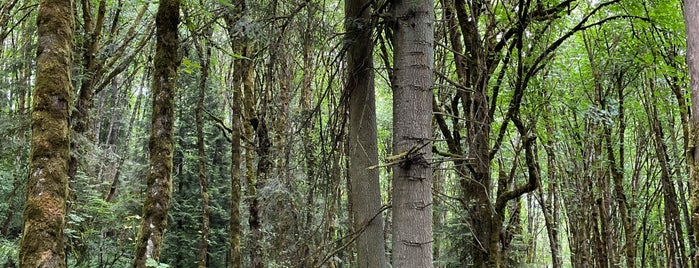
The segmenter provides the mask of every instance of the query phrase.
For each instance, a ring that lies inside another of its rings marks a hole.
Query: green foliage
[[[18,257],[19,253],[19,239],[8,240],[4,238],[0,238],[0,256],[4,256],[0,259],[0,263],[7,267],[11,264],[17,264],[19,261]]]
[[[637,264],[664,268],[668,249],[665,207],[660,179],[661,170],[654,147],[651,112],[655,108],[664,136],[673,183],[681,204],[687,190],[681,110],[674,88],[686,102],[689,98],[681,1],[619,1],[591,17],[587,25],[615,16],[624,16],[575,34],[542,61],[541,69],[526,85],[520,108],[515,115],[535,134],[542,193],[531,194],[510,202],[530,202],[517,219],[509,206],[505,211],[506,223],[520,219],[521,230],[511,235],[507,267],[542,267],[552,262],[541,206],[535,198],[558,202],[558,231],[566,268],[580,253],[575,251],[577,236],[592,237],[592,232],[576,235],[575,223],[589,219],[588,226],[600,228],[600,220],[589,215],[603,195],[608,193],[610,217],[618,260],[623,261],[624,234],[618,202],[620,195],[612,189],[610,154],[623,174],[621,185],[636,232]],[[351,247],[344,247],[350,231],[345,180],[346,96],[341,92],[344,63],[342,57],[344,41],[342,2],[302,1],[248,1],[247,8],[231,29],[234,36],[249,38],[254,47],[244,56],[231,49],[227,25],[215,17],[236,7],[236,0],[184,1],[188,16],[180,25],[182,62],[177,83],[173,198],[160,263],[152,259],[147,264],[154,267],[194,267],[197,258],[202,217],[197,161],[195,108],[202,65],[192,42],[209,26],[215,31],[205,42],[213,47],[211,75],[206,88],[205,110],[230,123],[230,97],[237,93],[231,79],[237,59],[253,65],[253,108],[273,125],[282,117],[284,104],[288,106],[286,133],[272,126],[271,135],[283,135],[285,140],[272,142],[273,171],[255,196],[244,190],[241,208],[243,267],[249,266],[250,243],[248,209],[253,197],[258,197],[263,211],[262,241],[268,266],[295,267],[305,257],[316,262],[335,250],[329,259],[346,265],[352,257]],[[143,4],[150,5],[142,22],[135,27],[136,39],[150,34],[157,2],[139,1],[117,7],[121,0],[107,2],[106,24],[96,57],[108,64],[120,48],[137,56],[123,62],[117,60],[101,74],[88,74],[78,66],[83,56],[78,48],[74,55],[74,85],[95,75],[100,82],[114,67],[123,68],[94,99],[93,133],[71,137],[81,149],[71,152],[81,162],[65,230],[70,267],[129,267],[148,173],[148,137],[150,128],[152,68],[147,56],[152,55],[154,38],[139,52],[133,42],[122,48],[123,37]],[[17,262],[18,240],[21,230],[29,149],[31,91],[34,79],[35,21],[33,13],[22,22],[15,12],[8,26],[15,27],[0,46],[0,175],[0,223],[11,213],[7,233],[0,238],[0,263]],[[510,62],[493,65],[493,76],[482,82],[494,111],[488,145],[492,146],[502,130],[503,144],[492,156],[491,174],[513,170],[512,188],[524,183],[529,176],[521,146],[522,136],[507,116],[518,86],[519,67],[526,69],[558,38],[604,1],[574,1],[577,5],[563,8],[552,22],[539,18],[529,21],[518,48],[516,35],[503,44],[503,51],[484,57],[505,57],[510,48]],[[225,267],[229,252],[230,144],[214,119],[205,115],[204,124],[210,203],[209,267]],[[460,189],[469,174],[458,174],[449,158],[435,154],[435,166],[445,169],[444,191],[435,193],[434,213],[444,218],[444,224],[434,230],[435,246],[440,248],[439,267],[463,267],[471,264],[472,256],[463,250],[472,244],[474,235],[463,205],[465,194]],[[393,52],[384,28],[388,22],[385,14],[374,14],[378,21],[375,52],[378,144],[381,161],[392,154],[392,100],[390,66],[383,66],[383,55],[390,61]],[[438,2],[436,58],[439,84],[434,88],[436,102],[449,103],[481,94],[473,88],[459,88],[455,59],[443,8]],[[483,48],[491,49],[505,36],[503,31],[518,25],[514,2],[500,2],[485,9],[476,23],[480,39],[494,42]],[[441,112],[457,119],[446,123],[461,139],[461,148],[473,148],[466,125],[470,124],[470,102],[464,100],[451,110]],[[380,168],[383,203],[390,206],[391,168]],[[252,168],[258,163],[258,141],[254,135],[242,141],[243,150],[253,153]],[[449,151],[439,130],[435,128],[435,151]],[[553,8],[563,0],[532,1],[532,8]],[[115,200],[104,200],[118,171]],[[281,103],[281,81],[289,88],[289,102]],[[310,90],[310,107],[301,107],[303,90]],[[606,147],[605,126],[611,130],[611,155]],[[497,99],[493,101],[497,77],[503,71]],[[623,103],[616,90],[619,83],[623,86]],[[489,187],[495,202],[496,179]],[[242,119],[247,125],[253,118],[246,112]],[[75,42],[85,42],[87,35],[79,34]],[[550,163],[548,148],[557,157]],[[249,186],[243,175],[243,190]],[[100,1],[90,0],[95,9]]]
[[[154,259],[150,258],[149,257],[146,261],[146,265],[147,267],[160,268],[169,268],[170,266],[166,264],[160,263]]]
[[[200,71],[201,67],[198,63],[194,62],[193,62],[189,59],[185,57],[185,58],[182,59],[182,63],[181,67],[184,72],[191,75],[192,74]]]

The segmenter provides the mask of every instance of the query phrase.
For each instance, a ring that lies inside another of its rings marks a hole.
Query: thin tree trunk
[[[636,263],[637,244],[635,238],[636,233],[635,224],[629,215],[631,212],[631,205],[630,205],[623,188],[624,174],[625,135],[626,123],[624,104],[624,88],[621,84],[623,80],[619,76],[616,85],[618,96],[618,100],[619,124],[618,128],[619,134],[619,159],[617,164],[614,154],[612,150],[611,130],[606,126],[606,140],[609,164],[611,168],[614,185],[614,191],[618,205],[624,232],[624,244],[626,264],[628,268],[634,268]]]
[[[247,187],[246,188],[246,193],[248,204],[248,223],[251,238],[247,247],[250,247],[250,256],[251,260],[260,262],[262,261],[257,259],[261,258],[261,245],[262,234],[260,228],[259,216],[257,212],[258,204],[257,205],[256,173],[254,163],[255,163],[253,149],[248,147],[245,152],[246,178]],[[244,94],[244,106],[246,111],[244,112],[246,119],[251,118],[256,115],[253,107],[254,97],[252,94],[253,90],[245,85]],[[254,140],[254,130],[248,119],[243,129],[246,140],[250,141]]]
[[[305,148],[311,149],[311,146],[315,146],[310,135],[314,129],[315,123],[313,115],[314,111],[312,106],[314,97],[313,86],[315,72],[312,55],[313,51],[313,33],[309,33],[303,36],[303,46],[302,51],[303,63],[301,91],[299,101],[300,112],[302,121],[301,128],[303,129],[305,138],[303,140]],[[314,154],[316,150],[307,150],[304,156],[306,160],[306,169],[309,177],[314,177],[315,165],[314,165],[316,158]],[[314,26],[315,20],[316,8],[310,7],[307,8],[306,28],[310,29]]]
[[[317,175],[317,144],[314,138],[318,135],[314,135],[315,121],[314,111],[312,106],[313,100],[313,83],[315,71],[313,64],[313,59],[311,56],[313,48],[313,31],[309,30],[307,34],[303,36],[303,71],[301,91],[301,96],[299,100],[301,122],[300,126],[302,134],[302,143],[305,150],[303,157],[305,161],[304,170],[306,175],[309,188],[306,194],[306,206],[311,207],[315,207],[316,197],[316,189],[320,180]],[[326,206],[329,206],[325,221],[328,230],[326,234],[320,237],[314,236],[308,232],[303,235],[315,241],[321,241],[321,244],[325,244],[327,240],[334,240],[335,228],[335,201],[329,201]],[[302,264],[303,267],[311,267],[315,262],[315,258],[311,254],[311,243],[303,243],[299,252],[298,259],[303,259]],[[312,6],[307,6],[306,29],[313,29],[315,21],[316,8]],[[312,209],[305,210],[305,225],[310,227],[317,212]],[[334,259],[329,260],[329,267],[334,267]],[[328,192],[335,194],[335,191]]]
[[[538,186],[540,180],[540,169],[538,161],[538,149],[535,141],[536,137],[529,136],[522,122],[517,118],[512,118],[523,140],[523,148],[525,152],[525,156],[527,171],[527,181],[524,185],[514,186],[512,190],[508,190],[501,193],[498,191],[494,209],[493,219],[490,232],[489,244],[489,258],[488,262],[490,267],[500,267],[505,264],[502,262],[503,256],[501,256],[498,246],[500,241],[499,236],[503,229],[505,210],[507,203],[527,193],[534,191]],[[505,250],[507,249],[506,243],[502,243]],[[534,221],[530,220],[529,225]],[[509,176],[514,178],[514,175]],[[534,251],[537,248],[533,247]]]
[[[110,108],[110,115],[109,125],[106,138],[104,139],[104,143],[111,146],[117,145],[119,137],[118,138],[119,128],[120,120],[117,120],[120,116],[118,109],[122,107],[122,101],[127,98],[127,90],[121,91],[116,78],[112,82],[112,86],[114,90],[113,97],[113,102]],[[131,88],[132,81],[130,76],[125,77],[126,82],[125,88]],[[96,127],[95,129],[95,133],[99,133],[100,129]],[[99,141],[99,137],[95,140]]]
[[[450,131],[446,122],[437,113],[436,117],[442,133],[446,137],[450,153],[460,155],[468,155],[468,159],[474,159],[473,163],[468,163],[463,160],[455,160],[454,164],[457,169],[460,190],[464,200],[463,205],[468,215],[461,224],[468,226],[464,231],[468,230],[471,235],[464,235],[458,245],[469,254],[461,254],[460,261],[464,263],[470,262],[473,267],[488,267],[491,232],[493,222],[492,207],[490,199],[492,184],[490,169],[491,158],[489,148],[490,141],[491,121],[487,97],[487,89],[482,81],[487,81],[489,74],[479,63],[481,63],[482,51],[477,28],[483,2],[468,2],[475,12],[470,17],[466,10],[467,4],[464,0],[449,1],[443,0],[444,14],[447,26],[449,42],[453,51],[453,55],[459,84],[467,88],[473,88],[477,93],[469,94],[462,91],[456,95],[451,108],[458,115],[458,110],[463,109],[463,113],[467,118],[463,123],[459,122],[459,115],[451,118],[453,126],[458,126],[463,124],[467,134],[464,138],[468,146],[467,150],[462,147],[462,131],[455,127]],[[473,168],[466,168],[467,165]]]
[[[142,88],[146,85],[145,81],[150,77],[150,72],[146,71],[143,75],[142,82],[138,89],[136,93],[137,97],[130,117],[129,122],[128,128],[124,144],[121,151],[124,155],[119,156],[118,162],[115,171],[110,188],[104,199],[107,202],[112,202],[116,198],[121,174],[122,167],[127,159],[131,141],[131,137],[133,129],[135,119],[137,118],[137,113],[140,109],[142,100],[143,99]]]
[[[153,99],[153,106],[149,145],[150,151],[150,166],[147,178],[146,198],[143,207],[142,218],[136,243],[136,249],[132,267],[144,267],[148,259],[159,260],[161,244],[167,223],[167,216],[172,190],[174,105],[175,85],[179,63],[178,53],[179,41],[177,30],[179,22],[179,10],[180,0],[160,0],[156,16],[157,38],[156,54],[154,60],[154,80],[152,93]]]
[[[689,142],[691,137],[690,132],[691,127],[689,122],[690,114],[689,114],[691,107],[688,106],[686,96],[687,92],[682,84],[681,86],[678,77],[665,78],[666,79],[676,98],[680,115],[683,141],[682,154],[687,162],[684,168],[689,175],[692,172],[690,166],[692,165],[691,161],[692,157],[689,148]],[[692,183],[688,181],[683,181],[680,179],[677,183],[682,210],[682,214],[689,241],[690,252],[695,252],[696,248],[694,231],[692,227],[692,222],[690,214],[689,205],[687,198],[687,191],[691,191],[691,187]],[[694,262],[694,258],[692,255],[690,259],[692,267],[699,267],[699,264]],[[682,165],[681,161],[677,161],[678,165]],[[683,186],[687,183],[688,190]],[[673,131],[673,136],[676,136]],[[673,54],[676,56],[677,52]]]
[[[661,187],[663,194],[664,211],[665,221],[665,236],[667,240],[667,248],[669,253],[667,265],[673,267],[688,267],[689,263],[686,263],[686,254],[684,242],[684,237],[682,229],[676,191],[671,179],[671,170],[668,162],[667,147],[665,143],[663,133],[654,103],[649,103],[650,107],[646,107],[653,132],[653,143],[656,150],[656,156],[660,163],[659,164],[661,171]],[[650,89],[655,88],[651,84]]]
[[[559,175],[555,150],[556,143],[552,140],[548,140],[544,147],[547,159],[548,195],[544,197],[543,187],[539,187],[539,198],[544,216],[549,242],[551,253],[551,260],[552,268],[559,268],[563,266],[561,246],[558,233],[559,217],[557,201],[558,192],[558,179]],[[547,103],[544,118],[546,131],[549,136],[553,137],[554,135],[552,124],[548,116],[551,112],[551,107]]]
[[[251,263],[251,267],[263,267],[262,250],[261,245],[262,241],[261,218],[260,206],[257,191],[258,187],[262,186],[261,182],[262,178],[257,178],[256,171],[254,165],[255,164],[253,151],[258,151],[258,156],[261,148],[259,147],[254,149],[248,148],[245,151],[245,157],[246,196],[248,196],[248,225],[250,229],[249,251]],[[259,121],[257,113],[255,109],[254,80],[254,72],[252,62],[248,60],[241,59],[237,61],[237,70],[240,70],[242,82],[239,93],[241,100],[240,105],[243,108],[239,115],[246,120],[241,121],[241,127],[243,139],[250,142],[254,140]],[[227,26],[228,33],[234,47],[234,51],[242,52],[241,55],[248,57],[252,56],[252,45],[244,34],[240,33],[235,32],[234,28],[241,17],[237,16],[246,10],[246,1],[240,0],[235,3],[233,13],[227,13],[225,18]],[[231,254],[241,254],[235,252],[233,247]],[[267,165],[270,161],[267,159],[263,165]],[[241,34],[243,34],[241,37],[235,37]],[[238,258],[233,257],[232,261]],[[258,163],[258,172],[260,167]]]
[[[235,59],[233,67],[233,77],[232,82],[233,92],[231,102],[231,183],[230,224],[230,242],[231,246],[230,255],[230,264],[232,268],[238,268],[242,267],[241,237],[242,237],[240,207],[241,203],[242,175],[241,171],[242,157],[242,152],[241,139],[245,131],[246,137],[251,139],[249,124],[242,123],[243,115],[243,98],[247,98],[252,96],[244,96],[246,90],[251,90],[252,86],[252,68],[250,60],[246,59]],[[246,57],[250,57],[248,40],[243,33],[238,33],[234,32],[236,24],[240,19],[243,13],[246,9],[246,1],[242,0],[237,0],[233,9],[223,14],[226,24],[233,52]],[[246,174],[248,185],[248,195],[254,195],[254,172],[252,166],[252,154],[250,150],[246,150]],[[252,243],[258,243],[258,241],[252,241]]]
[[[393,232],[392,241],[393,267],[432,267],[432,180],[431,155],[432,133],[432,95],[434,60],[433,46],[434,38],[434,4],[432,0],[425,1],[398,1],[392,4],[392,16],[397,19],[393,31],[394,60],[392,86],[394,94],[393,99],[393,158],[398,162],[393,164],[393,194],[392,198]]]
[[[434,205],[433,218],[433,227],[436,233],[439,234],[444,233],[446,225],[447,211],[444,207],[446,202],[445,202],[440,199],[433,200]],[[433,173],[433,188],[435,193],[440,194],[445,193],[445,187],[447,179],[447,173],[443,164],[437,166]],[[440,263],[439,265],[442,254],[444,245],[450,241],[443,235],[434,235],[433,251],[434,259],[436,268],[443,268],[446,266]]]
[[[70,160],[70,115],[72,108],[71,60],[74,22],[72,0],[41,0],[37,17],[38,37],[36,81],[32,114],[32,131],[25,206],[23,217],[23,230],[19,253],[20,267],[66,267],[64,240],[64,234],[68,179],[68,164]]]
[[[352,219],[354,231],[359,233],[356,243],[357,255],[357,267],[362,268],[374,267],[379,268],[386,267],[387,263],[383,235],[383,220],[381,214],[381,200],[379,180],[377,133],[374,82],[372,29],[371,9],[369,0],[345,0],[345,26],[347,33],[345,42],[348,46],[347,67],[347,81],[345,89],[349,95],[349,167],[348,171],[349,181],[352,190],[349,197],[352,204]]]
[[[262,226],[262,199],[259,194],[260,191],[264,186],[269,177],[273,165],[271,159],[270,150],[272,146],[266,121],[263,116],[259,115],[252,120],[251,118],[257,144],[257,152],[258,160],[255,172],[257,176],[253,186],[255,195],[251,195],[252,201],[250,204],[250,219],[249,223],[252,235],[251,251],[251,267],[256,268],[260,268],[265,267],[262,244],[263,237]]]
[[[206,98],[206,89],[209,71],[211,52],[211,47],[208,41],[206,41],[206,48],[202,48],[200,42],[196,40],[194,42],[201,63],[201,74],[199,82],[199,87],[198,98],[195,111],[197,134],[198,168],[198,173],[200,185],[201,197],[202,220],[200,248],[198,259],[198,268],[206,268],[207,266],[209,239],[210,226],[209,219],[210,215],[209,210],[208,179],[207,181],[206,160],[203,115],[205,96]],[[211,37],[212,32],[211,28],[207,28],[205,36],[207,40]]]
[[[616,260],[612,241],[609,210],[610,188],[610,181],[607,175],[607,171],[601,167],[598,167],[597,162],[602,161],[603,139],[595,139],[593,142],[592,158],[593,164],[593,174],[597,191],[600,196],[595,198],[595,211],[599,221],[594,225],[595,237],[599,236],[599,239],[595,239],[595,247],[596,259],[601,267],[608,267],[615,264]],[[588,35],[583,34],[584,43],[592,73],[594,89],[593,95],[594,103],[602,109],[606,109],[605,98],[602,87],[601,75],[596,63],[591,43]],[[605,138],[607,133],[601,130],[605,127],[593,120],[588,123],[593,137]]]
[[[0,6],[0,44],[4,44],[5,38],[11,33],[14,28],[12,27],[7,27],[13,16],[12,17],[13,9],[18,6],[16,5],[21,2],[18,0],[9,0],[4,2]],[[3,49],[4,46],[0,45],[0,55],[2,55]]]
[[[243,90],[242,86],[242,72],[236,68],[234,73],[231,119],[231,177],[230,230],[230,242],[231,246],[230,257],[230,264],[232,268],[238,268],[242,267],[241,243],[241,218],[240,214],[241,194],[241,171],[242,155],[241,138],[242,126],[241,117],[242,107],[241,94]]]

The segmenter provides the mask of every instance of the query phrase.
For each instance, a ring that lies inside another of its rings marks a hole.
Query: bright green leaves
[[[166,264],[162,263],[159,262],[152,258],[148,258],[146,261],[146,266],[150,268],[169,268],[170,266]]]
[[[181,70],[188,74],[192,74],[201,69],[201,66],[196,62],[192,61],[188,58],[185,57],[182,59]]]

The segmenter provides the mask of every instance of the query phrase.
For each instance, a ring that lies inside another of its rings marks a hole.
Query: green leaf
[[[169,265],[161,263],[152,258],[148,258],[146,261],[146,265],[147,267],[164,268],[168,268],[169,266]]]
[[[184,57],[182,61],[182,70],[188,74],[192,74],[196,71],[202,68],[201,67],[198,63],[192,61],[188,58]]]

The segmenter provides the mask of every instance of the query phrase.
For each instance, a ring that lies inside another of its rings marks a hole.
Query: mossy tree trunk
[[[68,181],[68,168],[70,145],[70,112],[72,108],[71,61],[74,20],[73,13],[73,2],[69,0],[41,0],[37,18],[38,36],[36,82],[32,112],[32,130],[30,160],[23,228],[20,249],[20,267],[65,267],[64,236],[65,217]]]
[[[241,136],[242,138],[242,103],[241,94],[243,90],[242,82],[244,73],[238,67],[243,66],[238,59],[235,66],[234,83],[232,96],[231,135],[231,176],[230,233],[230,241],[231,245],[230,258],[230,264],[232,268],[238,268],[242,267],[241,243],[241,217],[240,213],[242,181],[241,171],[242,155]]]
[[[255,117],[253,94],[254,78],[253,63],[250,59],[253,55],[251,42],[245,31],[236,28],[237,24],[247,10],[246,0],[236,0],[229,11],[223,14],[233,52],[245,58],[235,59],[232,90],[231,110],[231,176],[230,237],[231,248],[230,253],[230,263],[232,268],[242,267],[241,233],[241,216],[240,211],[243,173],[241,168],[243,148],[241,140],[253,140],[253,130],[249,120],[242,120]],[[256,207],[252,200],[256,194],[255,181],[255,173],[253,155],[253,149],[248,147],[245,151],[245,177],[247,186],[246,191],[248,206],[250,213],[248,217],[252,235],[256,235],[255,230],[259,224],[257,220]],[[251,240],[249,248],[258,249],[259,240]]]
[[[173,142],[174,100],[176,76],[179,63],[178,52],[179,40],[177,30],[177,26],[179,22],[179,10],[180,0],[161,0],[157,11],[156,20],[157,33],[156,54],[154,60],[155,69],[152,94],[153,104],[149,145],[150,155],[150,166],[147,181],[146,197],[143,207],[142,218],[136,243],[136,250],[132,267],[145,267],[148,259],[159,259],[161,245],[167,222],[167,214],[172,192]]]
[[[230,217],[230,266],[233,268],[242,268],[241,239],[241,217],[240,212],[242,185],[241,167],[242,159],[242,148],[241,144],[242,130],[242,98],[244,74],[244,59],[236,59],[234,65],[234,70],[231,92],[232,97],[231,102],[231,190]],[[245,1],[238,0],[234,5],[232,9],[224,13],[224,19],[226,23],[230,41],[234,53],[243,54],[245,50],[242,36],[234,31],[235,25],[239,20],[245,7]]]

